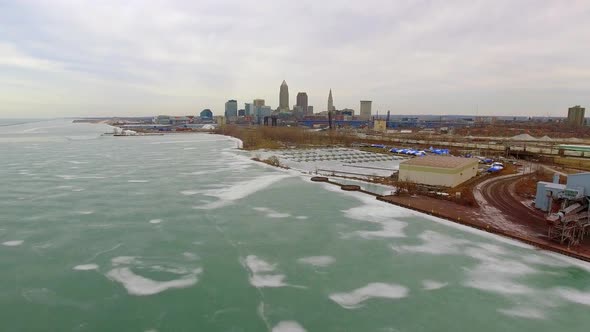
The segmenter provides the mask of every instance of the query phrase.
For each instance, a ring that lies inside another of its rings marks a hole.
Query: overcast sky
[[[335,107],[359,109],[360,99],[373,100],[373,112],[403,114],[545,115],[564,116],[569,106],[580,104],[590,107],[590,1],[496,0],[491,1],[297,0],[248,0],[124,1],[0,0],[0,117],[103,116],[117,115],[196,114],[206,107],[221,115],[226,99],[237,99],[240,107],[256,98],[266,99],[267,105],[278,107],[279,87],[284,78],[289,85],[290,105],[294,105],[297,92],[306,91],[316,112],[326,110],[328,92],[332,87]]]

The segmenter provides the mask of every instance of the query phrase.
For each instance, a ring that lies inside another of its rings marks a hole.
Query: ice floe
[[[72,268],[75,270],[84,271],[94,270],[97,270],[99,266],[96,264],[85,264],[81,265],[78,265]]]
[[[246,258],[241,260],[242,264],[250,271],[250,275],[249,280],[251,285],[258,288],[269,287],[282,287],[287,285],[284,281],[286,275],[280,274],[272,274],[275,270],[275,265],[267,262],[254,255],[248,255]]]
[[[349,309],[353,309],[361,307],[364,302],[372,298],[398,299],[406,297],[408,293],[408,289],[405,287],[397,284],[377,283],[372,283],[348,293],[336,293],[329,295],[330,299],[337,303],[344,308]]]
[[[112,280],[121,283],[125,288],[129,294],[140,296],[153,295],[169,289],[186,288],[195,285],[198,280],[198,276],[203,270],[199,268],[194,270],[190,273],[178,279],[166,281],[157,281],[135,274],[130,268],[124,267],[113,269],[107,273],[107,277]]]
[[[272,332],[306,332],[306,330],[298,323],[294,321],[282,321],[272,328]]]
[[[447,286],[449,284],[447,283],[441,282],[433,280],[423,280],[422,283],[423,289],[426,290],[435,290],[443,288]]]
[[[123,285],[129,294],[140,296],[153,295],[170,289],[185,288],[195,285],[198,281],[198,276],[204,271],[200,268],[193,268],[191,269],[180,266],[167,266],[157,265],[145,266],[142,261],[135,257],[131,256],[119,256],[111,259],[112,264],[114,268],[107,273],[106,277]],[[146,270],[164,272],[176,275],[178,278],[164,281],[150,279],[134,272],[131,267]]]

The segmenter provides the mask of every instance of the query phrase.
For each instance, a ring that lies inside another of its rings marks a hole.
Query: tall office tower
[[[308,105],[306,114],[308,115],[312,115],[314,114],[314,110],[313,106],[309,106]]]
[[[263,99],[254,99],[253,103],[255,107],[261,106],[265,106],[265,100]]]
[[[229,120],[237,118],[238,114],[237,100],[228,100],[225,104],[225,117]]]
[[[583,126],[585,121],[585,108],[582,107],[578,105],[568,109],[568,124],[576,126]]]
[[[360,120],[370,120],[371,116],[371,111],[372,101],[360,101],[360,114],[359,116]]]
[[[297,102],[296,106],[302,107],[301,108],[303,113],[307,114],[308,101],[308,97],[306,93],[307,92],[299,92],[297,95]]]
[[[252,103],[245,103],[245,107],[244,108],[246,117],[247,116],[252,116],[253,114],[253,107]]]
[[[282,112],[288,112],[289,110],[289,97],[288,86],[285,80],[281,84],[280,88],[279,103],[279,111]]]
[[[327,110],[328,112],[336,110],[333,104],[333,101],[332,90],[330,89],[328,100],[328,108]]]

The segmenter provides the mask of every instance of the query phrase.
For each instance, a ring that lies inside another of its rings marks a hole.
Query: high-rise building
[[[308,115],[312,115],[314,114],[314,110],[313,106],[309,106],[308,105],[306,114]]]
[[[254,99],[253,103],[255,107],[261,106],[265,106],[265,100],[263,99]]]
[[[228,100],[225,104],[225,117],[229,120],[235,120],[236,117],[237,119],[238,114],[238,110],[237,101],[235,100]]]
[[[262,119],[263,121],[264,117],[271,116],[272,114],[272,110],[269,106],[265,106],[264,105],[260,106],[254,106],[254,115],[255,119],[258,124],[262,124]]]
[[[328,112],[336,110],[335,109],[333,102],[332,90],[330,89],[329,95],[328,98],[328,106],[327,110]]]
[[[371,116],[371,111],[372,101],[368,101],[364,100],[366,101],[360,101],[360,110],[359,119],[362,120],[370,120]]]
[[[279,103],[279,111],[282,112],[288,112],[289,110],[289,97],[288,86],[285,80],[281,84],[280,88]]]
[[[303,113],[307,113],[308,101],[308,97],[306,93],[307,92],[299,92],[297,95],[297,102],[296,106],[299,106],[301,109]]]
[[[577,126],[581,126],[584,125],[585,119],[585,108],[582,107],[578,105],[577,106],[571,107],[568,110],[568,124]]]
[[[253,107],[252,103],[245,103],[245,107],[244,108],[246,117],[247,116],[252,116],[253,114]]]

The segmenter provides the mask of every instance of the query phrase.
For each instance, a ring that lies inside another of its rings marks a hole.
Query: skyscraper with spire
[[[328,100],[328,108],[327,110],[328,112],[336,110],[333,104],[333,99],[332,92],[331,88],[329,93]]]
[[[282,112],[288,112],[289,110],[289,97],[288,86],[285,80],[281,84],[280,88],[279,103],[279,111]]]

